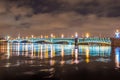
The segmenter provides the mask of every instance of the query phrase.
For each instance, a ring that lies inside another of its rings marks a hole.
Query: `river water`
[[[26,43],[16,43],[12,44],[10,43],[6,43],[8,44],[1,45],[0,48],[0,80],[89,80],[105,80],[109,79],[110,80],[118,80],[120,77],[120,69],[119,71],[120,65],[120,48],[118,47],[105,46],[101,46],[97,44],[89,45],[79,45],[75,50],[75,46],[74,45],[58,44],[52,44]]]

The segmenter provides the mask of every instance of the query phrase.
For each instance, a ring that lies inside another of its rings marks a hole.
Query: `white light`
[[[64,34],[61,34],[61,38],[64,38]]]
[[[41,35],[41,38],[43,38],[43,35]]]
[[[90,34],[89,36],[89,33],[86,33],[86,38],[89,38]]]
[[[32,39],[34,36],[35,35],[31,35]]]
[[[116,30],[115,35],[116,38],[120,38],[120,34],[119,30]]]
[[[78,33],[76,31],[75,35],[76,39],[78,37]]]
[[[51,34],[51,38],[53,38],[53,34]]]

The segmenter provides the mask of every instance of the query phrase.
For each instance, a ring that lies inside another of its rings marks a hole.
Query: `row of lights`
[[[72,34],[71,38],[78,37],[78,33],[76,32],[74,37]],[[87,32],[85,35],[86,38],[89,38],[90,36],[89,32],[88,34]],[[49,38],[49,36],[45,36],[41,35],[40,38]],[[55,38],[57,37],[53,34],[51,34],[50,36],[51,38]],[[26,39],[31,38],[35,38],[34,34],[33,36],[32,34],[31,37],[25,37]],[[64,38],[66,36],[63,34],[61,34],[61,38]],[[7,36],[7,40],[10,39],[12,38],[9,36]],[[18,40],[20,37],[21,36],[18,36]]]
[[[78,33],[76,32],[74,37],[72,34],[71,38],[78,37]],[[89,38],[90,36],[89,32],[88,34],[87,32],[85,35],[86,38]],[[49,36],[45,36],[41,35],[40,38],[49,38]],[[51,38],[55,38],[56,36],[53,34],[50,35]],[[66,36],[63,34],[61,34],[61,38],[64,38]],[[33,35],[32,38],[34,38]]]

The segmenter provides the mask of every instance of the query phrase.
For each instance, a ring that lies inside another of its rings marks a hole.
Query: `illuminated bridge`
[[[35,38],[23,39],[19,38],[19,39],[8,40],[8,42],[13,43],[28,43],[26,42],[33,43],[47,43],[58,44],[62,43],[63,44],[74,44],[75,43],[75,39],[73,38]],[[100,44],[111,44],[111,42],[110,38],[78,38],[78,44],[95,44],[93,43],[97,44],[95,43]]]

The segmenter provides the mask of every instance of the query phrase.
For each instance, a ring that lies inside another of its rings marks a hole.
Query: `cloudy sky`
[[[0,34],[2,35],[6,35],[8,34],[14,36],[18,35],[19,33],[23,36],[34,34],[34,35],[39,36],[42,34],[45,35],[50,35],[50,33],[56,34],[60,35],[59,34],[63,33],[67,35],[70,35],[76,33],[74,32],[78,32],[80,37],[84,33],[88,32],[92,34],[90,35],[102,35],[109,36],[114,34],[115,29],[120,28],[120,0],[0,0]]]

